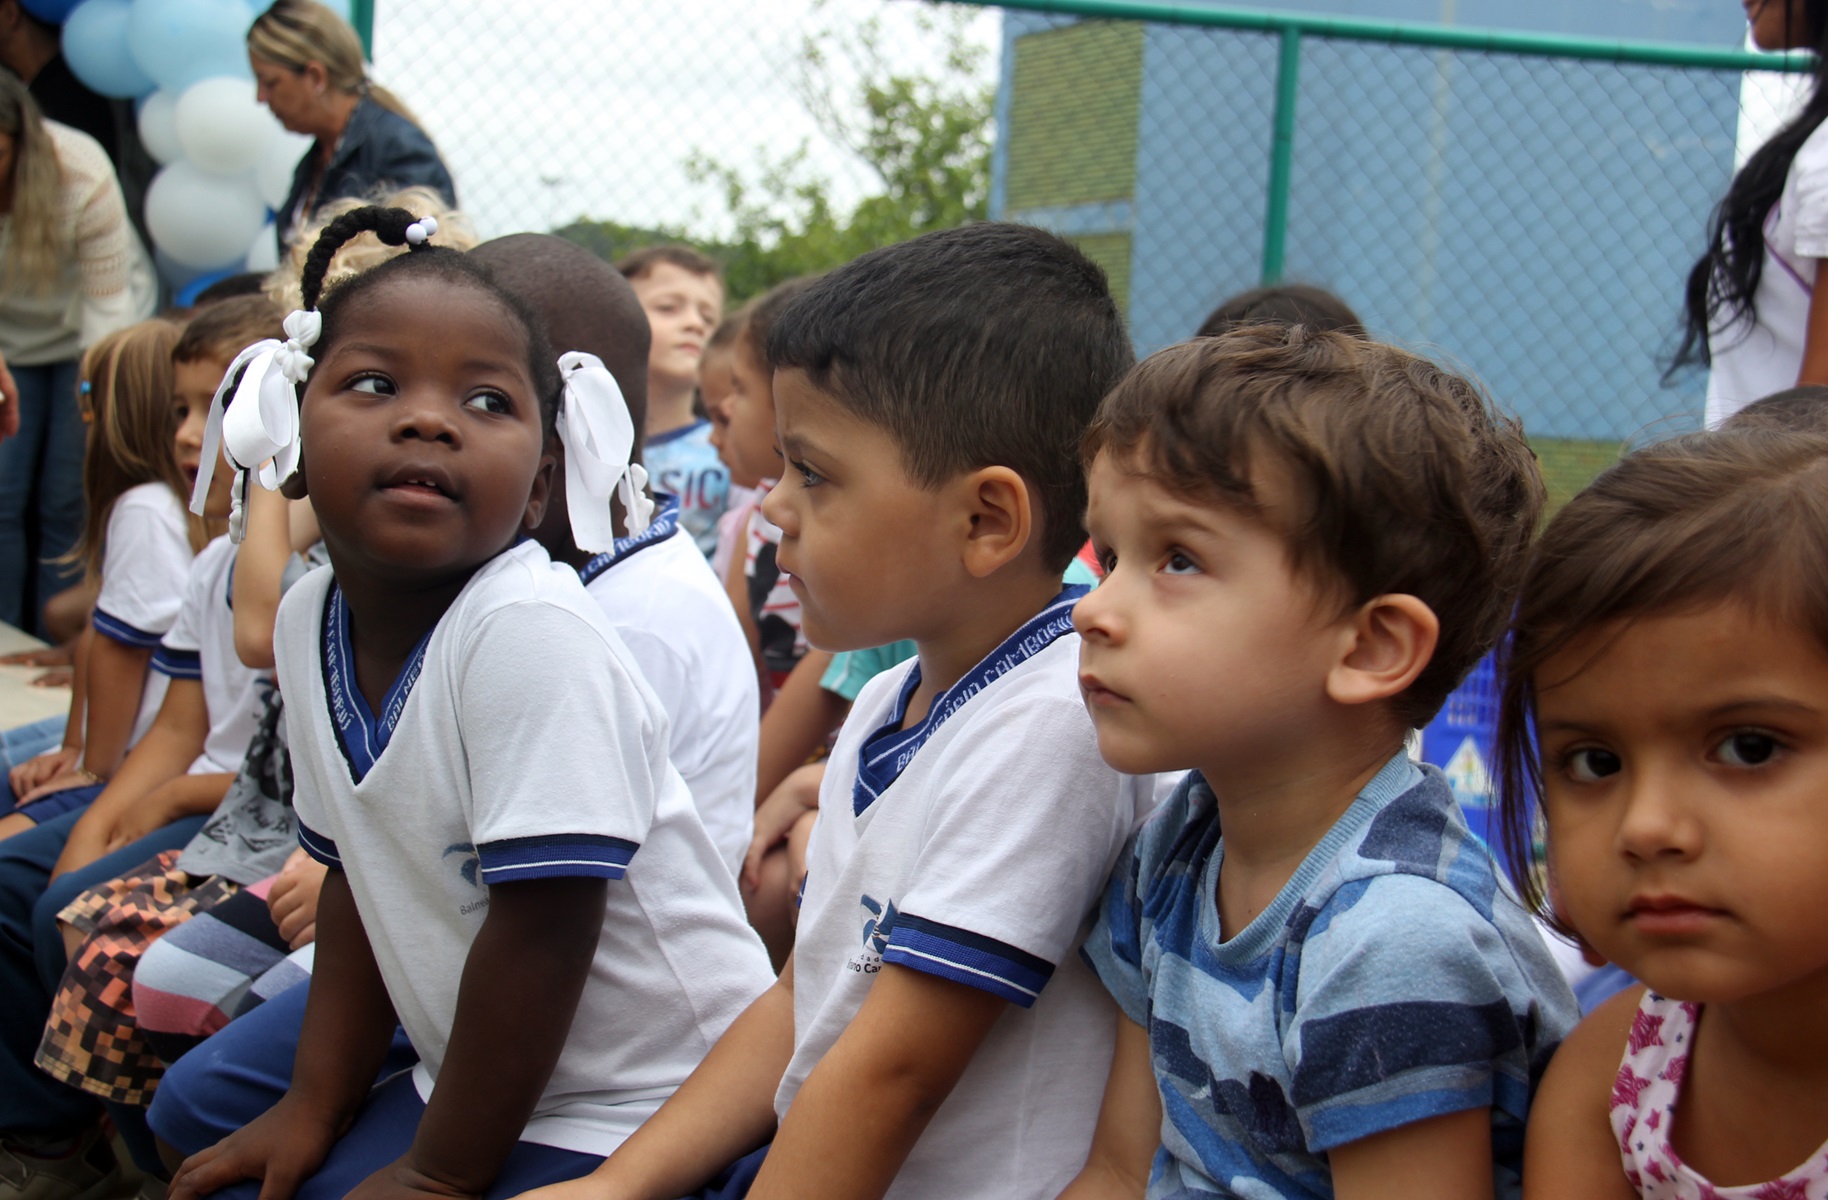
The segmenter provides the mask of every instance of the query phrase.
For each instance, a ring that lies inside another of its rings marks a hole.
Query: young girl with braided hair
[[[251,1106],[239,1131],[184,1161],[171,1185],[177,1200],[257,1179],[262,1200],[511,1194],[588,1172],[668,1097],[770,976],[761,944],[744,924],[735,887],[667,756],[665,715],[579,578],[526,536],[542,519],[554,467],[544,439],[555,426],[566,447],[567,505],[578,545],[605,550],[614,539],[612,489],[637,525],[649,509],[627,457],[634,430],[610,375],[594,356],[567,354],[556,366],[536,317],[462,254],[423,245],[429,230],[403,209],[364,208],[331,222],[306,261],[303,310],[287,319],[288,341],[245,353],[220,435],[239,478],[312,498],[332,566],[298,582],[280,605],[274,641],[293,763],[301,844],[330,869],[319,900],[317,952],[290,1089],[267,1111]],[[324,267],[343,241],[364,230],[412,250],[321,295]],[[372,1087],[398,1020],[421,1057],[415,1070]],[[186,1102],[182,1069],[166,1075],[151,1117],[163,1137],[161,1105]],[[278,999],[245,1018],[284,1017]]]

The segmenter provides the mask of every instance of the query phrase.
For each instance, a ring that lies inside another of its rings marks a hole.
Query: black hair
[[[1262,324],[1301,325],[1317,331],[1335,331],[1363,338],[1365,331],[1361,319],[1343,300],[1324,288],[1306,284],[1285,284],[1251,289],[1224,300],[1205,318],[1195,335],[1199,337],[1219,336],[1244,326]]]
[[[1709,332],[1735,324],[1748,315],[1755,317],[1754,299],[1763,271],[1766,244],[1763,225],[1773,205],[1780,199],[1795,155],[1828,116],[1828,30],[1828,0],[1803,0],[1803,35],[1815,60],[1811,93],[1801,111],[1751,156],[1736,174],[1708,223],[1708,248],[1690,269],[1685,288],[1684,329],[1665,378],[1687,365],[1710,366],[1713,356]]]
[[[323,327],[313,352],[320,359],[339,336],[341,315],[350,303],[397,275],[427,276],[453,286],[472,287],[492,296],[514,319],[526,334],[529,369],[541,415],[543,432],[552,433],[563,384],[541,320],[521,298],[499,285],[488,270],[459,251],[409,241],[406,230],[419,219],[405,209],[369,205],[341,215],[326,225],[306,258],[300,281],[305,308],[319,310]],[[336,253],[348,241],[363,232],[373,232],[384,245],[410,247],[408,252],[325,289],[325,276]]]
[[[981,223],[926,235],[863,255],[814,282],[787,306],[766,336],[766,358],[773,368],[796,368],[853,414],[882,428],[895,441],[911,477],[933,487],[962,472],[999,464],[1017,472],[1037,495],[1040,546],[1048,567],[1062,570],[1082,545],[1086,487],[1077,447],[1102,397],[1134,363],[1134,353],[1103,271],[1072,244],[1049,232],[1017,224]]]

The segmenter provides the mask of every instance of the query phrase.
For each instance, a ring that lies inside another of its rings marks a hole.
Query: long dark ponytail
[[[1772,207],[1781,197],[1791,165],[1802,145],[1828,117],[1828,20],[1828,0],[1803,0],[1803,21],[1807,44],[1816,57],[1811,93],[1801,112],[1757,150],[1735,175],[1726,194],[1709,219],[1709,247],[1689,272],[1685,290],[1685,321],[1681,341],[1671,361],[1670,373],[1690,364],[1705,366],[1711,364],[1710,330],[1723,328],[1754,312],[1754,298],[1762,275],[1765,249],[1764,223]]]

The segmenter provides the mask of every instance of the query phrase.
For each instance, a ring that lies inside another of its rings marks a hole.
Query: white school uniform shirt
[[[444,1061],[467,955],[486,917],[492,885],[534,878],[583,875],[609,879],[606,913],[593,964],[568,1037],[522,1140],[607,1156],[674,1091],[743,1008],[773,982],[766,952],[746,923],[736,889],[667,756],[666,715],[628,652],[569,566],[554,565],[538,545],[527,540],[479,569],[409,661],[376,717],[356,689],[345,609],[328,568],[307,575],[282,600],[276,634],[302,846],[321,861],[344,870],[395,1011],[420,1057],[413,1081],[428,1101]]]
[[[669,757],[685,781],[710,836],[733,874],[738,873],[752,837],[759,747],[760,698],[752,655],[733,607],[703,555],[678,523],[679,503],[672,495],[661,495],[650,528],[638,537],[623,539],[580,569],[580,577],[629,651],[670,719]]]
[[[200,679],[211,726],[201,754],[189,765],[188,774],[238,773],[256,730],[266,694],[273,684],[270,673],[246,667],[237,655],[234,644],[232,585],[236,548],[226,535],[213,540],[196,557],[189,572],[184,599],[176,621],[153,654],[153,668],[174,679]]]
[[[1710,335],[1711,364],[1706,403],[1707,426],[1713,429],[1744,406],[1766,396],[1796,386],[1807,338],[1808,313],[1816,280],[1816,260],[1828,257],[1828,127],[1825,123],[1802,144],[1792,162],[1781,197],[1764,218],[1764,266],[1754,297],[1755,323],[1739,322]]]
[[[1077,685],[1079,636],[1071,632],[1071,607],[1086,588],[1072,587],[933,704],[928,719],[908,731],[872,736],[900,723],[919,660],[885,671],[866,684],[838,738],[822,787],[820,814],[811,839],[795,952],[795,1048],[775,1101],[783,1120],[802,1085],[857,1013],[884,963],[897,964],[988,991],[1011,1001],[916,1144],[887,1194],[891,1198],[1051,1200],[1083,1166],[1107,1077],[1117,1009],[1077,952],[1107,877],[1131,830],[1152,805],[1152,778],[1125,776],[1103,763]]]
[[[188,524],[182,502],[169,486],[156,481],[133,486],[116,499],[106,525],[102,565],[102,584],[93,613],[94,631],[124,645],[143,650],[155,650],[177,619],[194,555],[188,536]],[[147,669],[128,747],[136,744],[150,726],[163,699],[169,676]]]

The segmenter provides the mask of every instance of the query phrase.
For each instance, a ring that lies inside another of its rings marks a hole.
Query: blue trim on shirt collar
[[[326,700],[331,722],[354,781],[359,784],[386,748],[403,714],[404,706],[422,670],[425,654],[435,628],[426,632],[412,650],[399,675],[383,697],[380,715],[374,713],[357,685],[347,605],[334,581],[325,602],[321,639]]]
[[[918,660],[908,674],[887,720],[862,742],[853,793],[853,810],[859,816],[896,780],[934,733],[979,691],[1073,630],[1072,612],[1075,605],[1090,589],[1080,584],[1064,587],[1051,602],[943,693],[933,699],[923,720],[911,728],[901,729],[909,703],[922,677]]]
[[[638,552],[665,541],[677,531],[680,505],[677,497],[664,493],[655,495],[656,510],[647,529],[637,536],[616,539],[611,549],[593,557],[578,570],[580,580],[586,587],[609,570]]]

